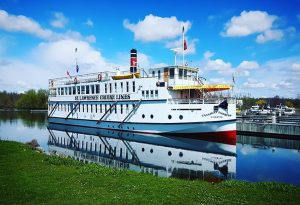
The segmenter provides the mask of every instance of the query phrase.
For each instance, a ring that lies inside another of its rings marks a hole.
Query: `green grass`
[[[167,178],[161,178],[146,174],[141,174],[126,170],[121,170],[108,168],[93,164],[84,164],[74,160],[70,159],[49,156],[30,149],[29,146],[15,142],[0,141],[0,204],[298,204],[300,201],[300,187],[277,183],[253,183],[238,181],[228,181],[216,184],[196,180],[191,181]]]

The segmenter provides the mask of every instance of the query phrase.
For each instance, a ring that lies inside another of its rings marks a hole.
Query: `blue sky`
[[[149,68],[164,65],[174,64],[174,55],[170,49],[181,47],[181,37],[182,26],[185,26],[185,35],[188,47],[185,58],[187,64],[200,68],[200,74],[207,79],[206,83],[214,84],[219,83],[232,83],[232,75],[235,75],[235,92],[240,95],[249,95],[257,97],[271,97],[276,96],[296,98],[300,93],[300,10],[299,1],[253,1],[221,1],[161,1],[155,0],[149,1],[143,0],[103,1],[70,1],[46,0],[42,1],[26,0],[1,0],[0,5],[0,90],[23,92],[30,88],[47,88],[49,78],[65,76],[68,69],[72,76],[75,72],[74,49],[78,48],[77,56],[81,74],[85,73],[116,69],[127,70],[129,66],[129,50],[135,47],[138,51],[138,59],[140,67]],[[181,63],[181,55],[177,55],[177,62]]]

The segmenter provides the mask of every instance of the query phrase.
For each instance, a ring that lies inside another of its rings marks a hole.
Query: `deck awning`
[[[206,92],[220,91],[227,90],[231,89],[232,87],[231,85],[223,84],[220,84],[216,85],[186,85],[178,86],[174,86],[169,89],[174,90],[202,90]]]

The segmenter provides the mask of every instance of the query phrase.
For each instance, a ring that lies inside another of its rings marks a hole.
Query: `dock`
[[[237,124],[237,133],[241,135],[266,136],[269,137],[279,138],[300,139],[300,115],[286,116],[263,115],[246,115],[244,116],[238,116],[236,126]]]

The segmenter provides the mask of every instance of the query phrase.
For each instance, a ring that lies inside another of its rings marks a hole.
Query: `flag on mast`
[[[185,38],[184,41],[184,50],[187,50],[187,43]]]
[[[72,78],[68,70],[67,71],[67,77],[68,75],[71,79]]]

